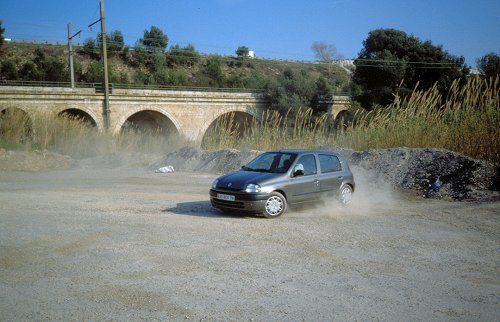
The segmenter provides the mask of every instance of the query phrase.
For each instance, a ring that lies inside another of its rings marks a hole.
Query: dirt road
[[[77,169],[61,171],[29,172],[0,172],[0,319],[4,321],[58,320],[63,321],[111,320],[228,321],[322,321],[370,320],[397,321],[424,320],[498,321],[500,317],[500,202],[451,202],[423,199],[402,195],[371,186],[359,178],[355,204],[345,210],[329,203],[320,208],[295,211],[273,220],[247,216],[224,216],[210,207],[207,191],[215,175],[203,173],[158,174],[140,167],[96,170]]]

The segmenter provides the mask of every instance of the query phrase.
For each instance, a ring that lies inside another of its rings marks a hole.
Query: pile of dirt
[[[71,157],[47,151],[46,150],[42,151],[34,150],[36,151],[8,151],[4,149],[0,149],[0,170],[7,171],[35,171],[55,169],[67,169],[71,167],[74,161]]]
[[[152,164],[152,168],[155,169],[166,166],[173,166],[175,170],[190,171],[199,171],[222,174],[240,169],[242,165],[247,163],[261,153],[260,151],[241,151],[234,149],[226,149],[215,151],[205,151],[189,147],[185,147],[168,154],[160,160]]]
[[[499,198],[500,182],[499,167],[495,165],[482,160],[476,160],[458,153],[443,149],[413,148],[376,149],[364,151],[357,151],[329,146],[320,149],[341,153],[348,159],[354,171],[358,169],[364,173],[368,172],[373,179],[401,190],[414,192],[420,196],[451,200],[486,200]],[[236,170],[259,154],[259,151],[240,151],[232,149],[227,149],[216,151],[204,151],[189,147],[168,154],[152,166],[158,168],[163,166],[172,165],[176,170],[185,171],[199,171],[215,173],[225,173]],[[430,189],[432,183],[436,183],[439,179],[439,189]]]
[[[499,167],[483,160],[476,160],[458,153],[443,149],[417,148],[393,148],[391,149],[374,149],[360,152],[354,151],[348,155],[351,164],[370,171],[400,189],[415,191],[427,197],[457,200],[472,199],[484,199],[497,198],[500,186]],[[432,183],[437,183],[434,190],[430,188]]]

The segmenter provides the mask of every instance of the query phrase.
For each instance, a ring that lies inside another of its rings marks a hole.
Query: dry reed
[[[500,163],[500,82],[498,77],[494,79],[471,78],[462,87],[457,80],[453,84],[444,103],[436,86],[426,91],[415,91],[404,99],[396,97],[395,102],[387,107],[370,112],[356,118],[356,125],[352,125],[336,135],[336,143],[342,146],[347,146],[359,150],[372,148],[409,147],[423,147],[444,148],[477,158]]]
[[[422,147],[445,148],[479,159],[500,163],[500,79],[484,79],[473,77],[464,85],[454,82],[445,100],[440,96],[437,85],[427,91],[414,90],[412,94],[404,98],[397,97],[392,105],[369,112],[358,111],[350,125],[333,130],[330,114],[316,116],[311,109],[302,109],[293,116],[289,113],[282,115],[275,111],[266,111],[259,120],[255,119],[249,124],[237,122],[233,113],[229,113],[217,120],[207,132],[202,143],[203,148],[213,150],[227,148],[265,150],[285,148],[315,148],[322,145],[335,145],[360,150],[373,148],[410,147]],[[191,143],[177,135],[167,135],[151,132],[124,132],[118,135],[101,132],[82,120],[39,113],[30,117],[20,110],[6,108],[0,113],[0,147],[7,148],[48,150],[80,158],[118,151],[131,151],[163,153]]]
[[[241,137],[241,131],[236,131],[232,119],[221,119],[211,133],[207,133],[203,148],[210,149],[231,148],[265,150],[283,148],[315,148],[322,145],[335,145],[360,150],[373,148],[410,147],[421,147],[444,148],[477,158],[500,163],[500,80],[474,77],[468,80],[464,86],[457,81],[454,82],[444,102],[436,85],[431,89],[423,91],[416,89],[406,98],[396,97],[393,104],[368,112],[357,111],[353,121],[349,126],[332,130],[330,116],[326,114],[319,117],[314,115],[311,109],[302,109],[292,118],[289,113],[282,115],[274,111],[265,112],[260,121],[254,120]]]
[[[81,119],[67,116],[60,116],[44,113],[37,113],[29,116],[20,110],[7,108],[0,116],[0,148],[31,150],[29,149],[46,150],[70,156],[76,158],[83,158],[123,151],[153,153],[165,153],[193,143],[191,143],[178,135],[162,135],[153,131],[124,131],[116,136],[108,132],[100,132],[93,126]]]

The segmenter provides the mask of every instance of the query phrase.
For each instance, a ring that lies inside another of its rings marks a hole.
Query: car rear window
[[[331,172],[340,171],[342,170],[340,160],[335,156],[333,155],[321,154],[320,153],[319,158],[321,170],[322,173],[326,173]]]

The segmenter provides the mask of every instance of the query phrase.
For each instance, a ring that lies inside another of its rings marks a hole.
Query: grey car
[[[235,212],[240,211],[252,213],[263,213],[265,217],[270,218],[278,217],[284,213],[289,205],[297,205],[305,203],[314,203],[325,197],[338,199],[344,206],[351,202],[355,186],[354,178],[347,161],[342,155],[333,152],[314,150],[275,150],[261,154],[237,171],[221,176],[214,181],[210,190],[210,197],[212,206],[226,212]]]

